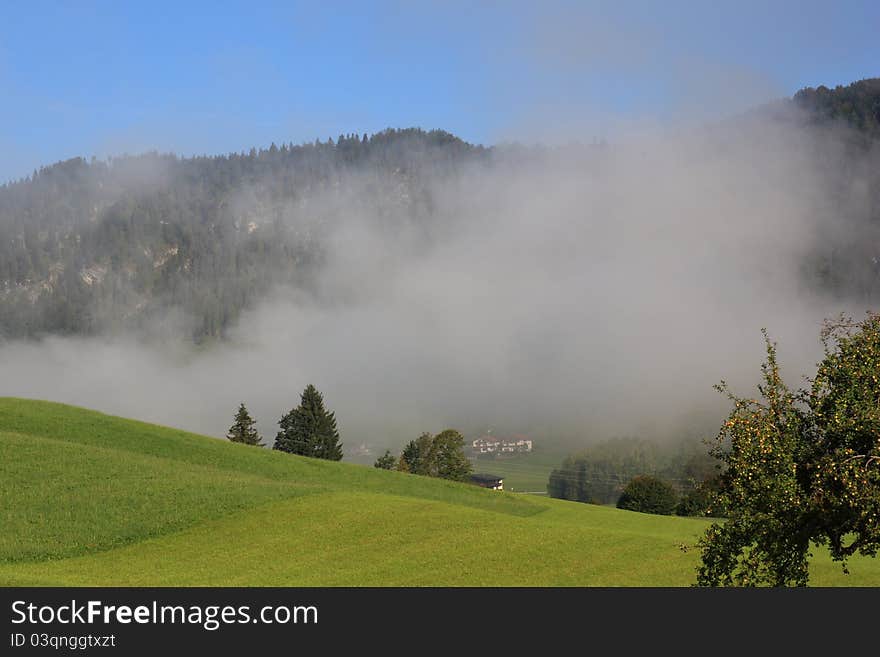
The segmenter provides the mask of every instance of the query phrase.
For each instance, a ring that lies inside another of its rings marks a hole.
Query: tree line
[[[156,152],[104,160],[76,158],[43,167],[26,178],[0,186],[0,338],[38,337],[47,334],[89,335],[128,331],[184,336],[196,342],[225,338],[238,317],[280,284],[313,293],[327,247],[322,232],[343,213],[339,199],[356,196],[359,208],[392,226],[404,225],[428,236],[441,229],[433,183],[467,172],[469,166],[519,165],[542,160],[544,149],[514,144],[487,148],[470,144],[443,130],[390,129],[371,135],[350,134],[297,145],[288,143],[219,156],[182,158]],[[839,124],[852,128],[849,160],[828,162],[827,176],[841,184],[835,204],[843,209],[854,173],[865,179],[867,200],[863,214],[850,219],[830,210],[828,232],[835,240],[804,257],[803,277],[814,289],[836,294],[847,293],[880,300],[880,265],[870,237],[880,217],[880,167],[876,167],[880,126],[880,79],[872,79],[834,88],[804,88],[783,106],[800,109],[795,118],[821,131]],[[571,145],[578,154],[590,157],[607,149]],[[836,230],[844,220],[857,223],[851,230]]]
[[[47,334],[89,335],[124,331],[189,337],[196,342],[224,338],[237,318],[279,284],[309,291],[325,253],[324,232],[345,210],[339,199],[356,195],[359,208],[392,223],[404,221],[428,230],[433,204],[430,185],[470,162],[484,160],[488,151],[440,130],[390,129],[371,135],[346,135],[299,145],[285,144],[220,156],[183,158],[157,152],[89,161],[80,157],[38,169],[30,177],[0,186],[0,338],[38,337]]]
[[[676,513],[680,515],[705,515],[712,511],[709,498],[710,491],[717,485],[720,464],[698,441],[690,440],[664,444],[637,438],[617,438],[598,443],[565,458],[559,467],[551,472],[547,486],[548,496],[555,498],[602,505],[614,504],[626,509],[658,513]],[[652,490],[651,501],[642,505],[634,501],[643,495],[629,488],[634,485],[639,490]],[[662,504],[653,498],[662,499]]]
[[[416,439],[409,442],[403,449],[399,457],[395,457],[388,449],[374,464],[375,468],[394,470],[421,475],[460,481],[467,481],[472,471],[472,465],[465,455],[464,450],[465,440],[461,433],[453,429],[447,429],[435,435],[428,432],[423,433]]]
[[[276,435],[272,448],[286,453],[337,461],[343,458],[342,446],[334,412],[326,408],[322,394],[310,383],[302,393],[299,405],[282,416],[278,423],[280,428]],[[389,450],[374,463],[375,468],[392,470],[459,481],[467,481],[473,467],[464,453],[464,438],[457,430],[447,429],[435,435],[425,432],[405,446],[399,458],[393,456]],[[255,426],[256,422],[242,401],[226,437],[232,442],[261,447],[265,445]]]

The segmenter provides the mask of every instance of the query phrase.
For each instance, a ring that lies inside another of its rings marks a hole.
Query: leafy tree
[[[464,437],[457,431],[450,428],[434,436],[427,432],[420,435],[418,439],[409,442],[402,451],[398,466],[399,470],[422,475],[461,481],[465,481],[473,468],[464,453]]]
[[[705,516],[709,515],[720,516],[726,515],[722,507],[712,505],[715,498],[713,494],[717,492],[718,488],[718,478],[705,481],[698,484],[684,494],[675,509],[676,515],[683,516]]]
[[[679,516],[700,516],[705,515],[710,505],[710,499],[708,493],[700,488],[696,488],[683,495],[675,508],[675,514]]]
[[[239,408],[235,416],[233,425],[230,428],[227,437],[230,441],[249,445],[264,446],[260,436],[255,427],[255,421],[250,415],[244,403],[241,403]]]
[[[373,467],[380,469],[393,470],[397,464],[397,459],[390,451],[386,449],[385,453],[376,460]]]
[[[846,559],[856,553],[874,557],[880,544],[880,415],[877,410],[880,397],[880,315],[871,314],[860,324],[843,317],[827,322],[822,334],[825,355],[809,388],[792,392],[782,383],[774,344],[765,336],[767,356],[759,389],[762,400],[737,398],[722,383],[719,387],[735,404],[712,450],[727,465],[718,499],[726,508],[728,521],[711,525],[700,542],[702,560],[697,581],[699,585],[782,586],[806,586],[811,544],[827,545],[832,558],[846,568]]]
[[[681,499],[675,510],[676,515],[685,516],[708,516],[723,517],[726,513],[722,505],[717,503],[717,493],[720,487],[721,479],[719,472],[720,465],[717,459],[710,454],[704,453],[692,457],[685,462],[683,470],[688,485],[683,487]]]
[[[435,436],[432,442],[428,457],[429,473],[432,476],[458,481],[466,481],[472,470],[472,466],[464,453],[464,438],[457,430],[447,429]]]
[[[282,417],[279,422],[280,430],[276,436],[273,449],[300,455],[337,461],[342,459],[342,451],[334,413],[325,409],[322,394],[310,383],[302,393],[300,405]]]
[[[672,486],[659,478],[648,475],[641,475],[632,479],[626,486],[617,503],[618,508],[633,511],[663,515],[671,515],[675,509],[678,501],[678,495]]]

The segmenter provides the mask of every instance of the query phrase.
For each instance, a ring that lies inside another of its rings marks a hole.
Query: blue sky
[[[443,128],[475,143],[611,137],[628,126],[711,119],[808,86],[844,84],[880,74],[880,2],[705,1],[701,2],[477,2],[165,2],[5,2],[0,27],[0,181],[19,178],[39,166],[78,155],[92,157],[155,149],[183,154],[222,153],[284,141],[302,142],[352,132],[373,132],[389,126]]]

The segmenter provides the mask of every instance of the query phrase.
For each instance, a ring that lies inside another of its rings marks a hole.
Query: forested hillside
[[[428,225],[432,202],[425,183],[485,154],[483,148],[472,146],[443,131],[389,130],[370,136],[351,135],[300,146],[285,144],[243,154],[185,159],[154,153],[89,162],[79,157],[38,170],[30,178],[0,187],[0,336],[9,338],[47,334],[93,334],[124,329],[188,335],[197,341],[221,337],[240,312],[280,283],[310,290],[310,280],[322,258],[322,233],[356,197],[358,206],[396,230],[404,224]]]
[[[847,86],[838,86],[832,90],[824,86],[803,89],[795,94],[793,100],[795,104],[809,112],[815,122],[819,122],[839,120],[843,121],[869,138],[880,138],[880,78],[872,78],[855,82]]]
[[[246,153],[188,158],[153,153],[99,161],[76,158],[39,169],[26,179],[0,186],[0,338],[36,337],[48,334],[87,335],[128,331],[200,341],[224,337],[241,313],[282,284],[320,298],[319,282],[328,231],[355,207],[388,234],[408,230],[428,241],[444,219],[435,212],[435,184],[466,175],[468,166],[490,167],[540,160],[541,148],[473,146],[444,131],[389,130],[370,136],[351,135],[302,145],[284,144]],[[835,88],[804,89],[783,104],[797,120],[828,136],[838,127],[853,166],[829,163],[829,175],[865,180],[854,205],[852,185],[840,185],[841,200],[830,199],[825,223],[830,236],[842,221],[855,228],[803,260],[803,278],[810,287],[833,294],[850,294],[867,301],[880,297],[880,148],[880,78]],[[597,146],[567,147],[595,154]]]

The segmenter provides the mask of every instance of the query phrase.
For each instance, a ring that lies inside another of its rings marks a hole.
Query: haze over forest
[[[744,394],[757,383],[763,351],[762,327],[777,341],[789,384],[810,371],[821,354],[818,336],[823,318],[845,312],[858,316],[877,305],[880,283],[880,79],[834,89],[809,89],[726,120],[662,130],[647,127],[626,138],[551,146],[524,144],[472,145],[442,130],[400,129],[297,145],[281,142],[245,153],[193,158],[154,153],[101,160],[74,159],[54,164],[0,188],[0,395],[45,398],[222,436],[240,400],[246,402],[269,440],[305,385],[313,382],[336,412],[343,443],[397,447],[426,430],[517,431],[572,446],[615,436],[666,438],[713,433],[728,405],[711,387],[723,378]]]

